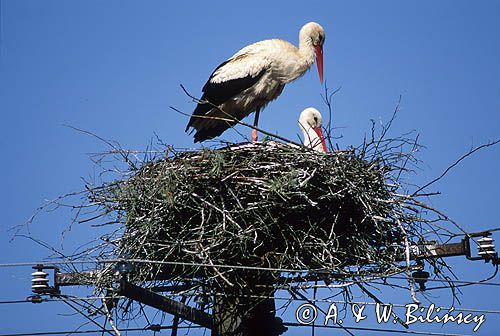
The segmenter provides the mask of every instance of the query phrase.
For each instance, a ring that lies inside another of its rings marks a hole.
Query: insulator
[[[484,258],[484,259],[488,259],[496,257],[497,254],[495,250],[495,245],[493,244],[494,240],[490,237],[484,237],[478,240],[479,247],[478,248],[478,255]]]
[[[492,244],[494,241],[494,239],[490,237],[484,237],[480,239],[479,238],[478,242],[481,247],[484,244]]]
[[[430,275],[427,271],[419,270],[417,271],[412,273],[412,276],[417,284],[419,285],[421,291],[425,291],[426,290],[426,286],[425,285]]]
[[[48,275],[49,274],[40,270],[39,270],[37,271],[32,273],[32,277],[33,277],[31,281],[32,283],[32,291],[36,293],[41,293],[49,289],[50,288],[48,284],[49,282]]]
[[[152,324],[147,327],[147,329],[148,329],[154,332],[161,332],[161,325],[157,324]]]
[[[115,269],[119,274],[123,275],[131,273],[134,271],[134,267],[133,266],[130,262],[124,261],[120,261],[115,265]]]
[[[39,295],[36,295],[26,298],[33,303],[42,303],[43,301],[42,297]]]

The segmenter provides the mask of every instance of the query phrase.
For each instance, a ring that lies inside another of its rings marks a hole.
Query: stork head
[[[304,135],[304,146],[311,148],[319,152],[327,153],[326,143],[323,135],[322,128],[322,116],[320,112],[315,108],[309,107],[302,111],[299,118],[299,125]]]
[[[319,75],[320,82],[323,83],[323,46],[325,39],[325,32],[322,26],[315,22],[309,22],[302,27],[299,34],[299,40],[301,41],[305,40],[311,44],[314,49],[316,57],[316,61]]]

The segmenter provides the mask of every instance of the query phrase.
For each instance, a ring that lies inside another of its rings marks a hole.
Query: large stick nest
[[[380,143],[372,142],[357,149],[323,154],[303,148],[275,142],[237,145],[212,150],[171,152],[164,158],[150,160],[135,168],[127,178],[91,190],[91,201],[105,206],[107,212],[118,212],[124,225],[123,235],[115,243],[114,255],[134,259],[187,263],[191,265],[160,267],[156,264],[140,264],[132,277],[140,282],[157,278],[161,272],[164,279],[213,279],[214,283],[229,282],[228,273],[235,274],[235,270],[200,265],[236,265],[285,269],[302,269],[332,272],[332,277],[345,274],[373,272],[384,273],[399,272],[405,243],[422,239],[420,226],[427,222],[420,217],[420,210],[414,208],[409,211],[407,206],[414,198],[395,194],[401,186],[398,181],[402,167],[395,162],[407,161],[412,157],[391,150],[390,145],[405,144],[401,139]]]
[[[393,216],[389,200],[390,192],[385,184],[384,167],[375,162],[368,162],[351,152],[339,152],[326,155],[275,143],[253,145],[235,146],[213,151],[187,152],[175,158],[153,162],[144,166],[118,189],[117,193],[127,214],[126,234],[129,239],[122,250],[135,258],[236,265],[271,266],[275,268],[337,268],[349,264],[355,264],[387,257],[386,247],[401,240],[401,234],[395,222],[384,220]]]

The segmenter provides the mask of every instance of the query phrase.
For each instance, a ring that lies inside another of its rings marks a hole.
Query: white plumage
[[[321,82],[323,78],[323,62],[322,49],[325,37],[324,29],[318,23],[310,22],[302,27],[299,33],[299,48],[288,42],[278,39],[267,40],[255,43],[240,50],[228,60],[217,67],[203,88],[203,95],[187,126],[186,131],[192,126],[196,131],[194,137],[195,143],[216,137],[251,113],[256,111],[254,126],[258,127],[258,118],[260,110],[280,95],[285,85],[303,75],[316,60]],[[256,132],[252,132],[252,137],[255,142]]]
[[[319,152],[326,153],[327,151],[326,145],[322,131],[322,116],[320,112],[315,108],[309,107],[302,111],[299,118],[299,126],[303,133],[304,138],[303,145]]]

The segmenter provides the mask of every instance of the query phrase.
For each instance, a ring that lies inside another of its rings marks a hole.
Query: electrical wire
[[[48,266],[55,266],[69,264],[75,265],[78,264],[100,264],[124,262],[162,265],[181,266],[189,266],[213,268],[221,268],[246,270],[267,271],[291,273],[304,273],[325,274],[332,275],[332,272],[327,270],[274,268],[237,265],[209,264],[165,261],[160,261],[137,259],[104,259],[102,260],[75,260],[47,261],[11,263],[1,263],[0,268],[5,267],[17,267],[41,265]],[[401,280],[416,279],[411,277],[403,277],[395,275],[375,274],[371,275],[356,275],[356,277],[364,277],[369,278],[368,280],[344,279],[334,279],[338,282],[344,281],[353,282],[364,282],[384,278],[399,279]],[[494,282],[482,282],[479,280],[462,280],[428,279],[425,281],[434,282],[445,282],[471,284],[480,284],[494,286],[500,286],[500,283]],[[347,277],[350,275],[348,274],[334,274]]]
[[[409,330],[400,330],[390,329],[374,328],[350,326],[343,327],[348,330],[359,331],[375,332],[398,333],[434,336],[469,336],[464,334],[439,333],[431,332],[425,332]],[[95,330],[85,330],[63,331],[48,331],[42,332],[20,333],[0,334],[0,336],[35,336],[56,335],[79,334],[99,333],[106,332],[113,332],[113,330],[107,329],[100,329]],[[156,331],[172,329],[172,326],[163,326],[153,325],[145,328],[134,328],[118,329],[123,332],[134,332],[151,330],[152,331]],[[292,327],[307,327],[311,328],[313,326],[292,322],[284,322],[282,325]],[[315,325],[314,328],[342,329],[342,326],[328,325]],[[177,329],[199,329],[204,327],[196,326],[178,326]]]
[[[468,308],[456,307],[451,307],[433,306],[434,309],[440,309],[441,311],[445,310],[449,310],[453,308],[456,311],[468,312],[490,314],[496,314],[500,315],[500,310],[488,310]],[[309,301],[316,302],[330,303],[341,304],[346,304],[351,305],[355,304],[363,306],[364,305],[378,305],[374,302],[351,301],[347,301],[324,299],[309,299]],[[407,306],[405,304],[391,303],[390,306],[402,308]],[[280,297],[264,297],[270,299],[274,298],[276,300],[289,300],[292,298]],[[419,308],[429,309],[432,306],[427,306],[419,305]],[[294,301],[302,301],[302,299],[295,298]]]
[[[109,331],[105,331],[105,325],[103,326],[100,325],[97,321],[86,314],[85,314],[79,309],[67,301],[63,301],[63,302],[74,310],[80,315],[82,316],[90,322],[98,327],[102,330],[108,333],[112,336],[114,336],[114,330],[113,332]]]
[[[53,302],[70,301],[74,300],[87,301],[92,301],[104,299],[122,299],[127,297],[121,296],[96,296],[94,297],[68,297],[46,298],[40,298],[36,300],[28,298],[23,300],[10,300],[0,301],[0,304],[8,304],[29,303],[33,303],[35,304],[45,302]]]
[[[408,334],[440,336],[440,335],[457,336],[462,336],[462,334],[448,334],[427,332],[423,332],[408,330],[400,330],[384,329],[368,328],[351,326],[347,327],[341,326],[317,326],[315,327],[343,329],[373,332],[402,333]],[[19,336],[30,335],[34,336],[41,335],[57,335],[70,333],[77,334],[81,334],[97,332],[109,332],[113,331],[103,328],[100,330],[89,330],[65,332],[59,331],[29,333],[7,334],[0,334],[0,336]],[[122,296],[115,297],[109,296],[97,296],[93,297],[72,297],[64,298],[60,297],[54,298],[42,298],[43,301],[53,301],[96,300],[104,298],[125,298]],[[310,299],[314,302],[321,302],[346,304],[373,305],[376,303],[370,302],[362,302],[333,300],[323,299]],[[492,310],[485,310],[465,308],[453,308],[457,311],[464,311],[489,314],[500,314],[500,311]],[[31,303],[32,301],[28,299],[23,300],[18,300],[0,301],[0,304],[23,303]],[[150,330],[146,328],[137,328],[133,329],[123,329],[123,331],[139,331]],[[272,298],[278,300],[291,300],[291,297],[275,297],[269,296],[268,298]],[[290,326],[309,326],[292,322],[284,324]],[[400,304],[391,304],[392,306],[399,307],[403,307],[406,305]],[[436,306],[433,308],[448,309],[452,309],[447,307],[440,307]],[[167,326],[162,329],[168,329],[171,327]],[[430,308],[428,307],[420,306],[420,308]],[[172,296],[177,296],[177,294],[172,294]]]
[[[79,300],[80,301],[92,301],[106,299],[128,299],[124,296],[97,296],[95,297],[72,297],[64,298],[66,297],[50,298],[41,298],[39,302],[34,302],[30,299],[18,300],[12,300],[0,301],[0,304],[9,304],[32,303],[52,302],[71,301]],[[448,310],[453,309],[457,311],[500,315],[500,310],[495,310],[479,309],[460,307],[452,307],[438,306],[434,305],[433,309]],[[308,301],[322,303],[329,303],[353,305],[353,304],[360,305],[378,305],[374,302],[360,301],[347,301],[327,299],[316,298],[314,299],[308,299]],[[292,300],[297,301],[305,301],[299,298],[257,295],[229,295],[232,297],[242,297],[279,300],[284,301],[288,301]],[[208,295],[205,293],[191,293],[193,294],[184,293],[183,296],[197,296]],[[397,303],[391,303],[390,305],[394,307],[404,308],[407,304]],[[180,295],[176,293],[177,294],[162,295],[166,297],[174,297]],[[429,309],[432,306],[419,305],[419,308]]]
[[[500,286],[500,283],[496,282],[492,282],[477,280],[463,280],[441,279],[426,279],[426,282],[431,282],[452,283],[474,285],[479,285]],[[370,279],[358,280],[338,279],[334,281],[341,282],[363,283],[384,278],[396,280],[420,280],[420,278],[414,277],[385,276],[366,276],[371,278]],[[295,286],[293,287],[301,289],[322,288],[336,288],[336,285],[317,284],[319,285],[302,285]],[[281,286],[284,288],[289,288],[286,286]],[[376,283],[381,285],[384,283]]]
[[[97,333],[108,332],[115,332],[111,329],[97,329],[95,330],[84,330],[62,331],[52,331],[36,332],[20,333],[0,334],[0,336],[32,336],[55,335],[85,334]],[[154,331],[158,331],[163,330],[172,329],[173,326],[152,325],[144,328],[133,328],[119,329],[120,331],[127,332],[132,332],[147,331],[149,330]],[[199,329],[204,327],[196,326],[178,326],[177,329]]]
[[[372,328],[364,327],[346,326],[324,325],[314,325],[315,328],[321,328],[340,329],[344,328],[348,330],[353,330],[373,332],[398,333],[411,334],[433,336],[468,336],[470,335],[462,334],[441,333],[429,332],[425,332],[409,330],[398,330],[392,329]],[[311,328],[311,325],[302,324],[293,322],[284,322],[283,324],[284,326],[299,327],[307,327]],[[5,335],[0,335],[1,336]]]
[[[288,297],[283,297],[260,295],[234,295],[220,294],[221,296],[240,297],[254,298],[265,299],[270,299],[288,301],[292,300],[295,301],[310,301],[315,303],[317,302],[353,305],[353,304],[362,305],[377,305],[378,303],[374,302],[352,301],[346,301],[326,299],[312,299],[308,298],[307,300],[298,298]],[[445,310],[449,310],[453,309],[455,311],[469,312],[489,314],[496,314],[500,315],[500,310],[490,310],[469,308],[455,307],[447,307],[434,305],[433,308],[435,310],[439,308],[441,311]],[[406,307],[406,304],[390,303],[390,306],[402,308]],[[423,308],[426,309],[430,309],[430,306],[419,305],[419,309]]]
[[[39,264],[49,266],[54,266],[70,264],[72,265],[83,264],[100,264],[125,262],[162,265],[181,266],[190,266],[214,268],[243,269],[242,270],[272,271],[277,272],[300,273],[320,272],[327,273],[327,270],[316,270],[318,271],[303,269],[298,269],[274,268],[237,265],[208,264],[166,261],[160,261],[136,259],[103,259],[101,260],[72,260],[50,261],[42,262],[44,261],[32,262],[6,263],[0,264],[0,268],[5,267],[11,267],[34,266]]]
[[[9,304],[26,303],[34,303],[30,300],[25,299],[23,300],[16,300],[4,301],[0,301],[0,304]]]

